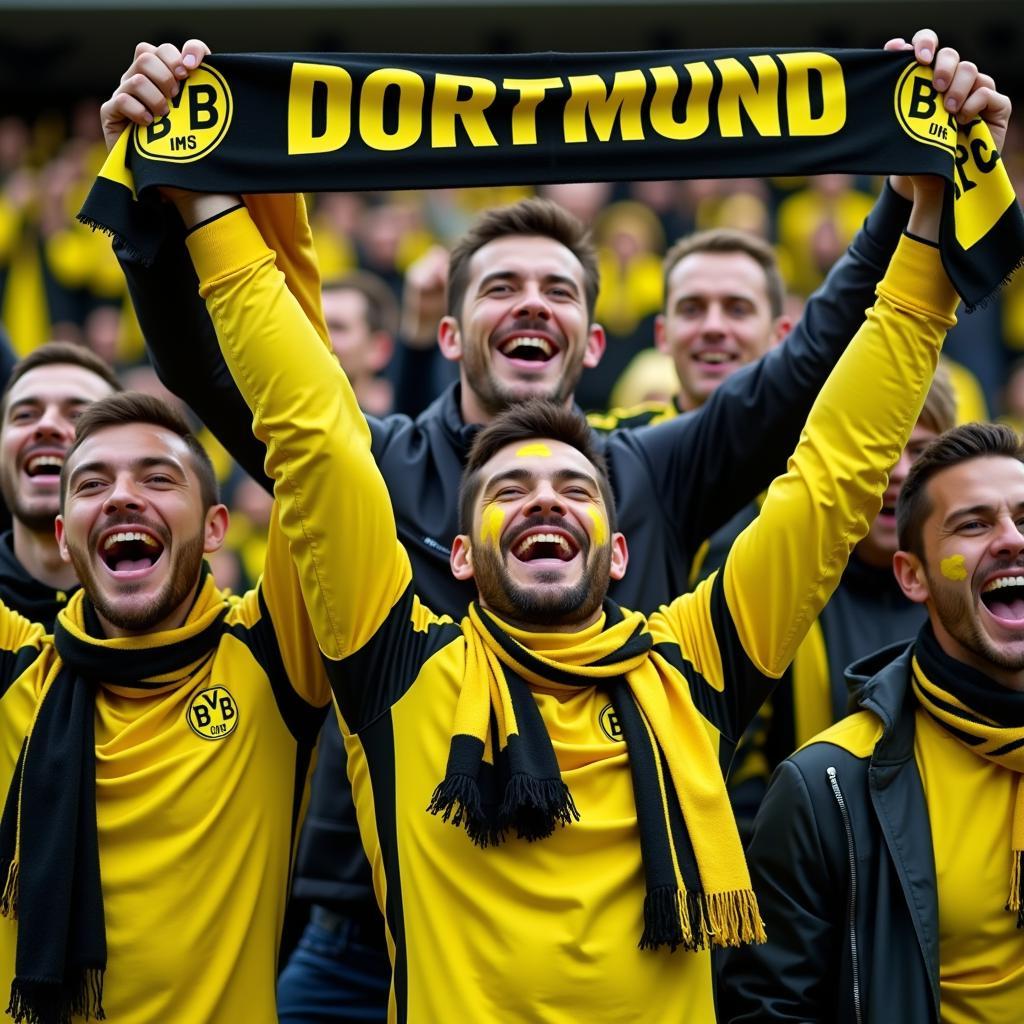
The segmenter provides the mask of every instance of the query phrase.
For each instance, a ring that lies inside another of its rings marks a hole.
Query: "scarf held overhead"
[[[1024,257],[1024,219],[1002,162],[982,121],[959,127],[931,85],[931,72],[902,52],[780,49],[481,56],[460,55],[274,54],[213,56],[183,83],[168,116],[126,133],[112,152],[80,214],[82,221],[112,232],[148,262],[159,244],[159,223],[145,192],[153,186],[174,186],[208,192],[247,193],[453,187],[546,182],[738,177],[843,172],[865,174],[930,173],[947,179],[940,244],[947,273],[969,307],[987,299]]]
[[[693,950],[765,940],[764,930],[718,761],[704,721],[690,700],[671,702],[668,689],[683,684],[674,669],[654,650],[644,617],[605,601],[604,629],[548,656],[526,649],[512,629],[474,603],[462,625],[467,644],[465,672],[456,710],[445,778],[437,785],[427,810],[462,828],[478,846],[499,845],[510,831],[527,840],[544,840],[558,825],[569,826],[582,817],[561,774],[548,731],[529,687],[601,687],[609,692],[628,750],[645,884],[641,949],[678,948]]]

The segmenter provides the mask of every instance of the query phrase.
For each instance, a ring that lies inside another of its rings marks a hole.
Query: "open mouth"
[[[980,594],[981,601],[989,612],[996,618],[1006,622],[1024,625],[1024,575],[997,578],[985,585]]]
[[[546,338],[532,335],[514,335],[501,342],[497,347],[499,352],[507,358],[525,362],[542,363],[548,362],[558,354],[558,348],[553,342]]]
[[[137,530],[120,529],[110,532],[102,540],[99,547],[99,555],[109,570],[116,575],[144,573],[153,567],[163,553],[164,545],[150,533]]]
[[[569,562],[580,552],[579,546],[571,536],[562,533],[544,532],[532,532],[513,543],[512,553],[517,559],[523,562],[552,561]]]
[[[737,356],[731,353],[719,350],[704,350],[694,354],[693,360],[703,367],[716,368],[737,362]]]
[[[28,458],[24,465],[25,474],[33,479],[50,479],[54,481],[58,481],[64,461],[63,456],[51,453],[41,453]]]

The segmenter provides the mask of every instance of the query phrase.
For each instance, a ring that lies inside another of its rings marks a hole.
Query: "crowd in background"
[[[432,345],[432,325],[443,312],[443,296],[430,297],[422,282],[431,278],[439,250],[457,237],[480,210],[538,193],[558,201],[591,227],[600,253],[601,289],[595,317],[607,330],[609,345],[599,368],[586,371],[575,394],[584,409],[597,410],[671,398],[678,386],[670,357],[654,350],[652,323],[662,304],[662,256],[674,240],[691,231],[724,226],[745,229],[771,242],[778,253],[793,318],[848,244],[871,206],[882,179],[835,174],[809,178],[656,181],[398,192],[333,193],[308,196],[323,281],[328,284],[358,271],[362,287],[376,294],[374,324],[389,340],[365,366],[370,384],[359,398],[369,413],[419,412],[458,372],[438,356],[425,364],[422,349]],[[104,158],[97,101],[84,100],[67,112],[0,117],[0,321],[19,357],[50,338],[84,343],[114,367],[126,386],[170,398],[148,364],[142,339],[109,238],[79,224],[74,218]],[[1024,276],[1019,276],[997,299],[961,319],[946,345],[961,402],[960,419],[1002,419],[1024,429]],[[237,468],[209,435],[205,434],[232,513],[230,544],[214,566],[219,582],[236,590],[251,586],[263,562],[263,538],[271,503],[265,492]],[[1024,132],[1010,135],[1003,156],[1019,197],[1024,200]],[[403,352],[414,345],[420,350],[415,363],[402,360]]]

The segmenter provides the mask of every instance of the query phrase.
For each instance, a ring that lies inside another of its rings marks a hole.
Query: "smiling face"
[[[37,366],[15,381],[8,394],[0,434],[0,491],[15,520],[34,532],[52,531],[54,519],[59,510],[59,473],[74,437],[76,419],[88,405],[112,393],[110,384],[83,366],[55,363]]]
[[[220,547],[227,525],[227,510],[220,504],[204,510],[199,479],[193,467],[193,456],[182,438],[166,428],[146,423],[132,423],[101,428],[85,438],[72,454],[66,469],[67,482],[63,513],[57,520],[57,540],[63,557],[74,565],[78,578],[94,604],[109,635],[135,634],[172,628],[183,623],[198,582],[203,555]]]
[[[926,484],[930,510],[922,529],[923,558],[904,551],[898,552],[894,564],[898,580],[908,597],[927,605],[936,634],[947,653],[1017,689],[1024,687],[1024,465],[1012,457],[990,456],[972,459],[939,471]]]
[[[697,251],[680,259],[671,270],[667,279],[665,311],[655,322],[656,345],[673,358],[681,386],[679,401],[682,408],[689,410],[701,406],[720,384],[739,369],[760,357],[784,337],[789,327],[788,318],[772,316],[765,271],[754,258],[743,252],[719,252]]]
[[[611,579],[620,579],[626,570],[627,554],[623,535],[610,531],[609,516],[595,467],[581,452],[566,443],[549,440],[518,441],[498,450],[479,470],[481,485],[474,504],[472,536],[457,537],[452,554],[452,570],[459,579],[475,579],[482,604],[510,622],[549,629],[581,628],[597,618]]]
[[[550,237],[509,235],[484,244],[469,260],[466,290],[458,317],[446,316],[439,326],[439,343],[445,357],[462,362],[463,412],[468,422],[485,422],[516,401],[536,395],[564,404],[570,400],[583,368],[597,365],[604,348],[604,331],[589,321],[582,264],[568,248]]]

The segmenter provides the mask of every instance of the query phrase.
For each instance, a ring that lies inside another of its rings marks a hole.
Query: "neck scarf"
[[[1022,868],[1024,849],[1024,694],[1006,688],[982,673],[950,657],[941,648],[930,625],[926,624],[921,631],[915,649],[912,684],[915,696],[932,718],[978,755],[1017,774],[1017,786],[1011,834],[1012,865],[1008,899],[1004,909],[1017,913],[1017,928],[1024,928],[1024,872]]]
[[[103,683],[131,697],[175,690],[212,656],[222,633],[226,608],[207,570],[186,623],[177,629],[138,637],[104,639],[93,607],[80,589],[58,616],[53,639],[57,654],[43,685],[34,719],[25,737],[0,820],[0,913],[18,920],[15,976],[7,1011],[18,1024],[68,1024],[74,1014],[103,1020],[102,989],[107,954],[97,831],[94,722],[96,688]]]
[[[146,190],[159,184],[212,192],[260,193],[470,186],[567,181],[745,177],[843,172],[859,174],[930,173],[947,181],[940,244],[949,277],[969,307],[984,301],[1015,268],[1024,253],[1024,221],[1008,176],[983,122],[959,128],[931,86],[931,72],[905,53],[851,50],[717,50],[589,54],[465,55],[275,54],[215,55],[188,77],[165,118],[126,133],[110,156],[79,217],[110,232],[145,262],[153,260],[163,230],[158,201],[146,201]]]
[[[584,632],[577,642],[545,654],[523,646],[532,634],[516,631],[474,603],[462,625],[467,644],[465,672],[456,710],[446,772],[427,810],[466,830],[471,841],[483,847],[501,843],[508,833],[538,841],[581,817],[562,777],[545,724],[529,686],[600,686],[609,692],[628,748],[646,889],[640,948],[698,949],[765,940],[764,931],[723,780],[703,719],[689,700],[669,701],[669,689],[683,686],[676,672],[653,648],[643,615],[624,611],[606,601],[604,629]]]

